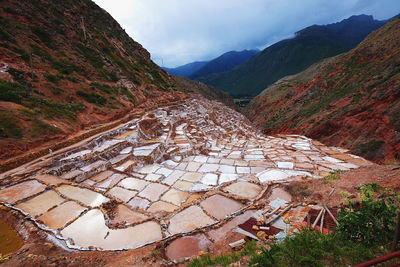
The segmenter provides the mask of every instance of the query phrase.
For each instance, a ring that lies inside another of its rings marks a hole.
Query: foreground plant
[[[250,256],[248,262],[249,266],[346,266],[366,261],[385,254],[389,253],[396,224],[396,217],[399,210],[399,195],[394,194],[391,190],[382,188],[375,184],[367,184],[360,188],[360,195],[361,203],[345,200],[346,206],[342,206],[337,219],[340,223],[335,232],[326,234],[309,227],[304,228],[292,236],[287,237],[282,243],[273,242],[268,244],[269,248],[258,246],[252,241],[240,252],[212,257],[207,255],[194,260],[188,266],[202,266],[227,265],[239,261],[242,256]]]

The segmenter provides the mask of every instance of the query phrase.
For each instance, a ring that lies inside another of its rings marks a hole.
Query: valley
[[[3,0],[0,11],[0,266],[289,266],[352,266],[384,256],[393,256],[386,265],[398,264],[400,254],[400,165],[400,18],[381,6],[379,11],[393,18],[377,20],[371,15],[354,15],[354,10],[365,11],[356,5],[332,15],[321,12],[321,20],[307,14],[307,21],[338,21],[330,24],[314,24],[299,30],[294,26],[287,8],[276,13],[279,17],[265,16],[266,10],[278,8],[280,4],[266,7],[262,1],[255,7],[238,1],[225,6],[195,0],[187,10],[180,10],[190,2],[159,2],[154,9],[152,1],[132,0],[123,4],[99,0]],[[313,8],[326,11],[326,7],[308,3],[295,12],[298,20]],[[174,68],[159,67],[153,60],[164,62],[163,54],[173,67],[187,58],[194,62]],[[239,20],[231,26],[225,8],[232,5]],[[276,41],[261,50],[247,48],[265,45],[267,39]],[[229,51],[213,59],[203,60],[216,52]],[[292,29],[294,38],[278,39]],[[216,11],[223,6],[223,17]],[[148,52],[139,41],[149,46]],[[113,17],[124,23],[122,27]]]
[[[182,254],[173,249],[188,238],[202,250],[212,243],[226,242],[224,235],[253,216],[262,216],[282,205],[287,207],[292,199],[288,193],[282,194],[282,189],[273,189],[283,183],[320,179],[335,170],[349,170],[374,164],[339,148],[329,147],[302,136],[294,135],[266,136],[252,128],[244,116],[221,104],[199,96],[175,105],[149,111],[145,114],[121,125],[60,152],[56,151],[29,165],[0,174],[0,201],[6,207],[20,212],[37,227],[63,248],[75,250],[107,250],[116,251],[138,248],[155,243],[166,248],[166,261],[180,260]],[[321,208],[311,202],[305,206],[293,206],[291,220],[300,223],[304,221],[309,210]],[[289,227],[277,222],[273,226],[282,231]]]

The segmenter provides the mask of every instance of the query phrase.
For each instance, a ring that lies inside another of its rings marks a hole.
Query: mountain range
[[[385,24],[386,21],[382,21],[374,20],[372,16],[362,15],[354,16],[337,23],[326,25],[313,25],[297,32],[293,38],[281,41],[268,47],[247,61],[239,65],[232,70],[221,73],[215,73],[195,78],[198,80],[227,92],[236,97],[247,96],[255,96],[268,86],[283,77],[289,75],[297,73],[304,70],[314,63],[322,59],[340,54],[349,50],[362,41],[369,33]]]
[[[208,63],[208,61],[198,61],[190,63],[174,68],[162,67],[162,69],[169,73],[171,75],[177,75],[185,77],[190,77],[194,73],[200,69]]]
[[[171,68],[163,67],[163,69],[172,75],[177,75],[193,79],[206,75],[228,71],[246,61],[253,56],[259,52],[259,50],[244,50],[242,51],[230,51],[225,53],[220,56],[209,61],[192,62],[175,68]]]
[[[231,51],[224,54],[208,62],[198,70],[191,75],[190,74],[190,78],[194,79],[211,74],[224,72],[228,71],[241,64],[245,62],[255,55],[260,51],[258,50],[244,50],[239,52],[237,51]]]
[[[301,73],[283,78],[267,88],[261,94],[254,98],[246,108],[247,116],[267,134],[286,133],[303,134],[327,144],[344,147],[361,156],[377,161],[400,159],[400,18],[394,18],[393,20],[369,35],[364,41],[351,51],[322,61],[313,65]]]

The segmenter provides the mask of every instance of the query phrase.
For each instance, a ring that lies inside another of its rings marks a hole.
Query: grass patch
[[[9,33],[1,27],[0,28],[0,39],[6,41],[13,43],[16,43],[16,41],[14,37]]]
[[[102,68],[104,65],[104,63],[101,57],[98,52],[82,44],[78,44],[77,46],[83,56],[89,61],[91,65],[97,69]]]
[[[63,76],[59,75],[45,74],[44,75],[45,79],[52,83],[57,84],[58,84],[58,83],[62,78],[63,80]]]
[[[241,257],[249,255],[256,255],[258,248],[255,241],[251,241],[246,244],[244,248],[240,252],[236,252],[229,254],[214,256],[207,255],[201,256],[201,257],[194,260],[188,264],[188,267],[198,267],[211,266],[215,266],[219,265],[226,266],[239,260]]]
[[[71,120],[76,120],[77,116],[77,112],[81,111],[85,109],[84,105],[80,103],[63,103],[56,101],[40,97],[32,97],[29,102],[25,105],[34,110],[38,110],[38,112],[42,114],[45,118],[49,119],[56,118],[65,118]]]
[[[313,229],[305,228],[303,230],[291,237],[286,238],[284,242],[279,244],[272,244],[270,250],[261,247],[261,253],[251,257],[249,261],[250,266],[338,266],[345,266],[369,260],[376,256],[376,249],[381,253],[386,253],[382,249],[376,248],[372,248],[365,245],[347,240],[339,233],[323,234]]]
[[[67,75],[72,74],[75,70],[75,72],[79,73],[82,71],[81,68],[78,67],[67,61],[60,61],[54,60],[51,62],[51,66],[58,71],[63,74]]]
[[[103,97],[100,95],[96,93],[88,93],[81,91],[77,91],[76,95],[77,94],[80,98],[81,97],[87,101],[87,102],[102,106],[104,106],[107,102],[107,100]]]
[[[22,129],[17,125],[15,117],[4,113],[5,112],[0,110],[0,137],[3,138],[14,138],[18,139],[22,137],[23,136]]]
[[[90,85],[92,89],[97,89],[107,94],[112,95],[117,95],[118,93],[118,89],[115,88],[107,85],[106,84],[102,84],[95,82],[94,82],[90,84]]]
[[[365,154],[377,151],[379,149],[383,146],[385,142],[381,140],[375,140],[375,139],[370,141],[359,145],[358,148],[358,149],[361,154]]]
[[[53,94],[58,95],[62,94],[64,91],[62,88],[56,87],[52,87],[50,88]]]
[[[135,96],[136,95],[134,95],[130,92],[128,88],[124,87],[121,87],[121,93],[127,97],[128,101],[129,101],[134,104],[136,104],[137,100]]]
[[[4,80],[0,80],[0,101],[5,101],[12,102],[20,104],[24,98],[27,98],[30,94],[30,92],[31,91],[17,83],[12,83]]]
[[[53,49],[55,46],[51,37],[51,34],[45,29],[38,26],[31,26],[31,29],[34,34],[39,38],[42,43],[43,43],[48,47]]]
[[[340,174],[343,172],[340,170],[334,170],[336,171],[331,171],[328,175],[323,178],[323,181],[327,183],[328,182],[329,182],[340,179]]]
[[[32,133],[33,131],[32,137],[37,137],[42,135],[46,135],[55,134],[60,132],[62,131],[58,128],[54,126],[44,122],[38,119],[34,119],[32,122]]]

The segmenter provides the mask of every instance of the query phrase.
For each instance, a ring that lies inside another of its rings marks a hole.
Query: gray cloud
[[[153,60],[160,65],[172,67],[194,61],[207,60],[231,50],[239,50],[257,48],[263,48],[278,41],[291,36],[298,30],[313,24],[326,24],[338,21],[356,14],[369,14],[378,19],[385,19],[395,15],[400,12],[400,0],[394,0],[244,0],[95,0],[95,2],[109,12],[126,30],[131,37],[143,45],[152,55]]]

